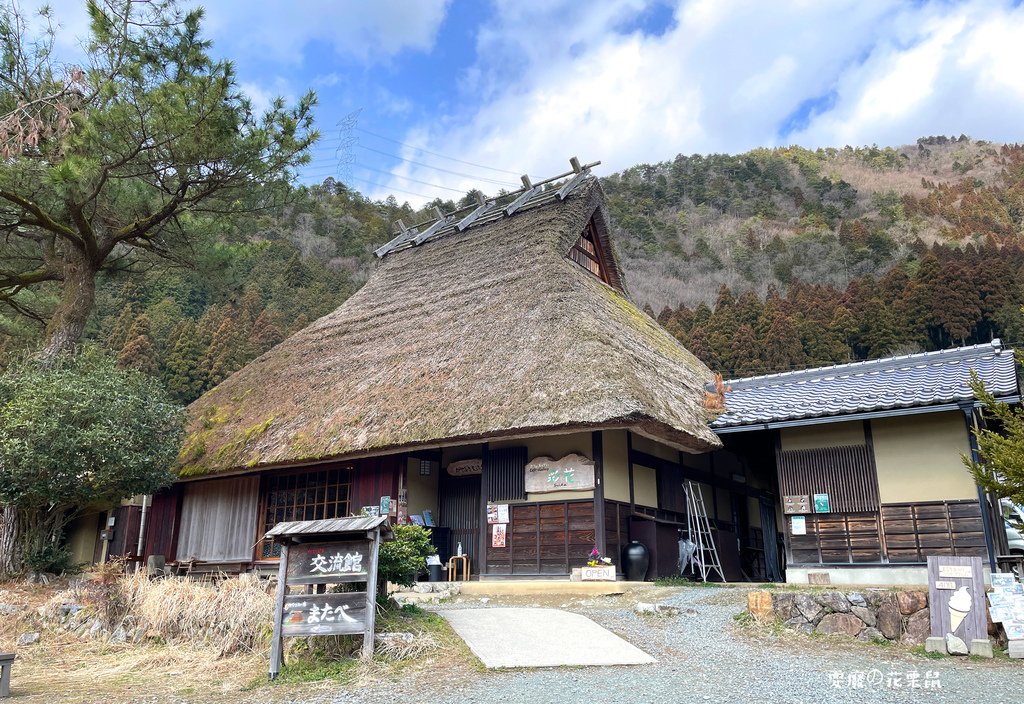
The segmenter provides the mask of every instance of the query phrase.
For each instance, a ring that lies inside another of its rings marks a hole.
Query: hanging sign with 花
[[[579,454],[570,454],[556,461],[550,457],[539,457],[532,460],[525,466],[525,489],[527,493],[541,493],[568,490],[589,490],[595,488],[595,465],[593,461]]]

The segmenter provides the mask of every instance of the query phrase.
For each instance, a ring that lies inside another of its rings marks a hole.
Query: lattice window
[[[316,520],[349,516],[350,512],[351,480],[353,467],[346,466],[340,468],[287,474],[265,477],[261,505],[261,536],[279,522]],[[257,550],[258,559],[272,559],[280,556],[280,546],[270,541],[262,541]]]
[[[580,236],[569,252],[568,257],[573,261],[601,280],[609,283],[605,261],[605,257],[592,220]]]

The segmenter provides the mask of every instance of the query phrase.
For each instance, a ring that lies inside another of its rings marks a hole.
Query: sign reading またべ
[[[541,493],[568,490],[589,490],[595,488],[595,463],[584,456],[577,454],[570,454],[556,461],[550,457],[539,457],[532,460],[525,466],[525,489],[527,493]]]

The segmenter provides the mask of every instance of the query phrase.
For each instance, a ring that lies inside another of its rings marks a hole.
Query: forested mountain
[[[808,150],[797,147],[755,150],[741,155],[677,156],[673,161],[635,167],[603,179],[630,294],[713,368],[735,376],[990,340],[993,335],[1023,341],[1021,271],[1024,266],[1024,147],[940,137],[923,139],[911,147]],[[161,262],[137,261],[133,273],[104,274],[87,335],[116,355],[122,365],[143,369],[161,378],[177,399],[186,403],[286,336],[337,306],[363,283],[373,265],[372,249],[390,238],[394,221],[416,222],[427,215],[391,199],[374,203],[330,178],[321,185],[295,190],[283,211],[221,223],[217,244],[178,269]],[[35,344],[43,328],[26,317],[0,310],[0,362]],[[32,309],[46,313],[46,288],[33,294]],[[430,203],[451,210],[456,202]]]

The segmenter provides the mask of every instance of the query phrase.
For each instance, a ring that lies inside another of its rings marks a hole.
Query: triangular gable
[[[612,285],[612,280],[609,273],[609,266],[610,258],[605,251],[600,237],[598,236],[594,220],[592,217],[568,253],[568,258],[607,284]]]

